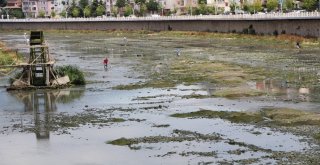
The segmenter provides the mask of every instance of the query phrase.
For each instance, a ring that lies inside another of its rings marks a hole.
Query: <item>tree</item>
[[[25,17],[23,11],[22,13],[22,9],[20,8],[18,9],[14,9],[9,11],[9,15],[11,15],[16,18],[24,18]]]
[[[79,17],[80,13],[80,12],[79,8],[75,7],[77,8],[73,8],[72,12],[72,16],[75,17]]]
[[[38,14],[39,19],[40,18],[44,18],[45,16],[45,11],[44,10],[40,10]]]
[[[64,11],[63,9],[59,15],[62,17],[66,17],[66,10],[64,8]]]
[[[99,5],[104,6],[105,6],[105,3],[101,0],[99,1]]]
[[[251,6],[250,7],[250,11],[251,13],[255,13],[261,11],[262,9],[262,5],[261,0],[254,0]]]
[[[99,5],[96,10],[96,14],[97,16],[101,16],[104,15],[105,11],[105,10],[104,6],[100,5]]]
[[[278,6],[278,0],[268,0],[266,6],[268,10],[268,11],[272,11],[276,9]]]
[[[85,17],[90,17],[91,15],[91,10],[90,6],[86,6],[84,9],[83,13]]]
[[[124,11],[124,15],[125,17],[129,16],[133,14],[133,10],[131,6],[130,5],[126,5]]]
[[[200,3],[196,9],[195,14],[197,15],[201,15],[199,14],[203,15],[207,15],[208,13],[207,9],[207,5],[203,3],[201,3],[201,5]]]
[[[285,9],[290,11],[291,10],[294,8],[293,0],[285,0],[284,5],[284,7]]]
[[[146,5],[148,10],[152,12],[153,14],[153,12],[158,10],[159,8],[159,3],[153,0],[150,0]]]
[[[79,0],[79,8],[80,6],[83,10],[87,5],[88,7],[89,2],[88,4],[88,0]]]
[[[92,16],[96,17],[97,15],[96,11],[98,6],[98,0],[93,0],[91,6],[91,8]]]
[[[116,3],[115,7],[116,5],[118,8],[122,8],[125,7],[126,3],[126,0],[117,0]]]
[[[55,11],[53,10],[52,9],[50,16],[51,14],[51,18],[54,18],[56,15]]]
[[[140,4],[140,11],[139,11],[142,16],[144,16],[147,10],[147,8],[146,4],[142,4],[141,6]]]
[[[111,10],[111,14],[112,12],[113,16],[117,17],[117,11],[118,11],[117,7],[112,7]]]
[[[312,11],[316,9],[317,7],[317,0],[304,0],[304,4],[303,2],[302,8],[308,11]]]
[[[146,2],[146,0],[135,0],[135,3],[138,4],[145,4]]]
[[[0,7],[3,7],[7,5],[7,0],[0,0]]]
[[[238,7],[236,2],[233,0],[232,2],[231,0],[230,6],[230,10],[231,12],[235,12],[236,7]]]
[[[198,0],[198,4],[207,4],[207,0]]]
[[[116,6],[117,6],[119,10],[120,15],[122,15],[123,7],[125,7],[126,3],[126,0],[117,0],[116,3],[115,7]]]

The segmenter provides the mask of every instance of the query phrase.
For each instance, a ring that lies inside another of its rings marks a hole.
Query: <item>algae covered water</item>
[[[5,88],[9,77],[1,76],[0,101],[0,154],[1,164],[8,165],[15,164],[272,164],[296,162],[301,164],[318,162],[320,124],[319,109],[320,105],[319,86],[319,58],[320,50],[318,41],[304,40],[301,49],[297,49],[293,41],[268,37],[215,34],[163,33],[115,32],[45,32],[44,34],[49,46],[51,54],[55,57],[57,66],[70,64],[75,65],[85,72],[87,84],[64,89],[7,92]],[[29,53],[24,46],[23,32],[9,32],[0,34],[0,40],[23,54]],[[104,69],[103,60],[107,56],[110,63],[108,70]]]

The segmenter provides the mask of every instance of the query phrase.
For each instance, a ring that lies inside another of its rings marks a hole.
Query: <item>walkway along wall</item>
[[[309,19],[272,19],[264,20],[266,19],[258,20],[206,20],[202,19],[196,20],[121,20],[123,21],[115,20],[100,20],[88,21],[84,20],[70,21],[65,20],[53,21],[14,21],[0,21],[0,29],[3,30],[138,30],[161,31],[166,31],[170,30],[177,31],[196,31],[219,32],[241,32],[251,26],[257,34],[268,34],[272,35],[275,31],[279,34],[283,33],[300,35],[305,36],[320,37],[320,18],[313,18]]]

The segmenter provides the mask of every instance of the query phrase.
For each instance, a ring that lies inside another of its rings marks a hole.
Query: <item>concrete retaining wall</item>
[[[279,20],[146,20],[114,21],[110,20],[106,21],[64,21],[30,22],[26,21],[0,22],[0,29],[3,30],[138,30],[161,31],[173,30],[182,31],[197,31],[220,32],[242,32],[243,30],[251,25],[257,34],[273,34],[276,30],[279,34],[284,31],[287,34],[293,34],[305,36],[320,37],[320,19],[283,19]]]

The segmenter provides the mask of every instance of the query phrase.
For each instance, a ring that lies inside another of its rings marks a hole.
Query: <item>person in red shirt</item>
[[[107,68],[108,67],[108,63],[109,61],[107,57],[103,60],[104,68]]]

